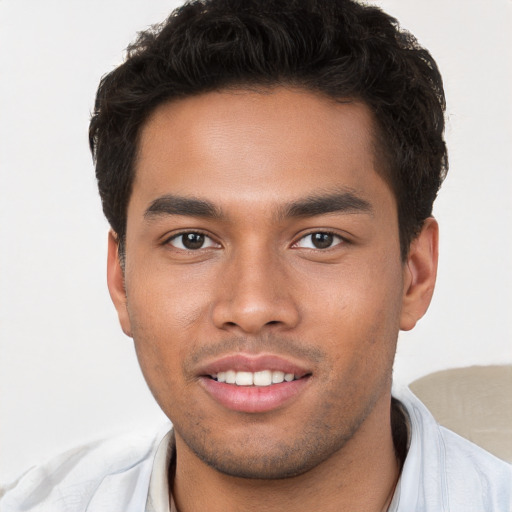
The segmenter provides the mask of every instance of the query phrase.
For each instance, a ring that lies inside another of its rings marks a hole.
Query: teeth
[[[284,376],[285,376],[284,372],[280,371],[273,371],[272,374],[272,383],[280,383],[284,381]]]
[[[254,385],[259,386],[268,386],[272,384],[272,372],[269,370],[265,370],[263,371],[255,372],[254,374],[253,381]]]
[[[239,386],[268,386],[272,384],[278,384],[284,382],[290,382],[295,379],[295,375],[291,373],[285,373],[281,371],[277,371],[265,370],[257,372],[252,372],[228,370],[224,372],[220,372],[216,375],[212,375],[218,382],[230,384],[235,384]]]
[[[252,386],[253,384],[253,374],[254,373],[241,371],[236,373],[236,385],[241,386]]]

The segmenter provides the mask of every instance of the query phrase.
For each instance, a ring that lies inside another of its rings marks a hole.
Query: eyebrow
[[[324,195],[318,194],[295,201],[279,209],[278,214],[278,218],[297,217],[310,217],[333,213],[344,213],[348,214],[361,213],[373,214],[373,209],[371,204],[351,191],[345,191],[337,193],[329,193]]]
[[[221,210],[212,203],[206,200],[189,197],[178,196],[169,194],[160,197],[154,200],[146,210],[144,214],[144,218],[151,218],[166,215],[174,215],[191,216],[209,218],[219,218],[223,216]]]
[[[373,208],[369,202],[350,191],[336,193],[318,194],[291,202],[278,208],[276,218],[281,219],[299,217],[310,217],[333,213],[344,213],[348,214],[361,213],[373,214]],[[214,219],[220,219],[224,217],[222,210],[207,200],[168,194],[155,199],[145,211],[144,218],[148,219],[161,216],[172,215],[190,216]]]

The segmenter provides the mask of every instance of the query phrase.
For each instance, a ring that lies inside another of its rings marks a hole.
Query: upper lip
[[[234,354],[221,357],[202,366],[198,371],[199,376],[213,376],[220,372],[224,372],[230,370],[238,371],[255,372],[266,370],[281,371],[285,373],[294,374],[297,379],[311,373],[312,372],[302,366],[280,356],[268,354],[253,355],[245,354]]]

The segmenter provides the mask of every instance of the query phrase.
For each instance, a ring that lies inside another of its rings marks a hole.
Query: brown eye
[[[334,236],[329,233],[314,233],[311,237],[312,244],[319,249],[326,249],[332,245]]]
[[[300,248],[317,249],[328,249],[334,246],[338,245],[344,241],[340,236],[327,232],[315,232],[307,235],[301,238],[295,246]]]
[[[203,246],[205,237],[204,235],[197,233],[188,233],[182,236],[182,242],[184,246],[188,249],[194,250],[195,249],[199,249]]]
[[[188,232],[179,234],[170,239],[168,243],[172,246],[178,249],[187,250],[197,250],[205,248],[214,247],[218,245],[209,237],[203,233],[195,232]]]

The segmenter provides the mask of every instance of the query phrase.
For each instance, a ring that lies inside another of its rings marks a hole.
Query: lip
[[[272,355],[247,356],[238,354],[223,357],[208,364],[201,368],[198,376],[199,382],[208,394],[217,402],[227,409],[238,412],[251,413],[261,413],[273,411],[282,408],[298,397],[304,390],[310,381],[311,373],[303,367],[281,357]],[[281,371],[285,373],[293,373],[298,380],[265,386],[239,386],[216,381],[210,376],[228,370],[255,372],[266,370]]]
[[[201,367],[197,373],[201,376],[211,376],[223,371],[234,370],[239,371],[256,372],[265,370],[282,371],[285,373],[292,373],[297,377],[302,377],[311,372],[301,366],[279,356],[265,354],[254,356],[242,354],[235,354],[223,357]]]

